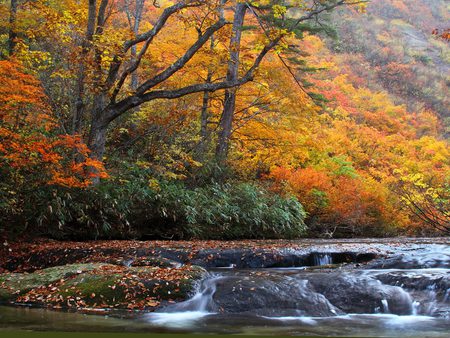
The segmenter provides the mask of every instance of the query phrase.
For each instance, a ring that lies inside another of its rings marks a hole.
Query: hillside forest
[[[449,40],[450,4],[444,0],[0,0],[0,237],[46,236],[61,239],[253,239],[315,237],[426,236],[450,234],[450,122],[449,101],[450,49]]]

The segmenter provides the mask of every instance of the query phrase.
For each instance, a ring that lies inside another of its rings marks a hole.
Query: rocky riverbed
[[[366,328],[376,336],[409,321],[415,324],[428,322],[414,332],[440,337],[450,326],[450,242],[447,238],[397,239],[266,241],[226,242],[210,241],[205,242],[135,241],[60,242],[43,240],[32,243],[4,244],[0,265],[3,272],[0,276],[0,301],[5,305],[25,305],[29,307],[113,315],[116,319],[125,318],[138,331],[237,332],[255,333],[264,328],[266,334],[274,333],[281,324],[291,328],[285,334],[298,334],[299,329],[312,334],[326,334],[326,327],[348,326],[347,336]],[[0,307],[0,327],[8,323],[6,314],[12,312]]]

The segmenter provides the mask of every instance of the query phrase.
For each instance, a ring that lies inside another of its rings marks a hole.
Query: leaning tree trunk
[[[219,163],[224,164],[228,154],[230,140],[232,129],[232,125],[236,102],[236,93],[237,87],[225,90],[225,95],[224,106],[220,122],[218,140],[216,151],[216,156]],[[236,7],[233,23],[232,32],[232,36],[230,42],[230,58],[228,64],[227,77],[227,81],[233,82],[238,79],[240,46],[241,40],[242,30],[245,14],[247,7],[246,3],[238,3]]]

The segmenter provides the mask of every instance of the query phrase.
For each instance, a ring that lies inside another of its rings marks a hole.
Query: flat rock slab
[[[86,308],[151,310],[166,302],[173,302],[185,300],[193,293],[196,283],[204,277],[206,273],[204,269],[194,266],[186,266],[178,268],[144,267],[129,267],[99,263],[90,263],[86,264],[74,264],[49,268],[29,273],[8,273],[0,274],[0,301],[9,304],[20,304],[58,308],[71,308],[79,310]]]
[[[100,241],[78,242],[64,242],[49,240],[40,240],[29,243],[11,243],[3,246],[0,258],[0,270],[15,272],[33,271],[54,266],[79,263],[107,263],[128,266],[145,266],[176,267],[182,264],[189,264],[198,265],[206,268],[223,267],[250,268],[287,267],[309,266],[316,265],[317,254],[328,254],[332,259],[332,263],[344,263],[348,262],[363,263],[378,258],[382,258],[371,266],[384,268],[388,262],[392,262],[392,266],[402,261],[399,255],[405,253],[419,249],[423,246],[433,244],[446,245],[450,243],[449,238],[395,238],[389,239],[318,240],[314,239],[290,240],[240,241]]]

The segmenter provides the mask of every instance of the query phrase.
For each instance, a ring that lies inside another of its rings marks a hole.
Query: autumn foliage
[[[0,61],[0,124],[0,174],[1,178],[0,189],[0,209],[1,215],[0,222],[11,222],[15,219],[21,219],[24,209],[28,209],[35,193],[43,187],[57,186],[75,188],[85,188],[91,184],[91,177],[85,169],[93,167],[97,168],[96,175],[106,176],[102,163],[89,159],[89,150],[78,135],[58,135],[57,123],[52,111],[47,103],[47,99],[39,82],[35,77],[25,72],[21,64],[15,61]]]
[[[89,158],[89,151],[79,136],[63,135],[56,135],[54,132],[57,126],[40,83],[31,75],[24,72],[23,68],[19,63],[11,61],[0,61],[0,95],[1,99],[0,106],[0,159],[3,171],[10,171],[13,179],[25,179],[25,176],[32,175],[32,182],[26,176],[27,184],[52,184],[70,187],[87,187],[90,183],[90,176],[86,174],[87,167],[94,166],[100,170],[99,174],[104,176],[102,164]]]
[[[6,40],[0,40],[0,187],[1,207],[19,226],[32,224],[58,237],[200,237],[253,238],[301,236],[307,223],[310,236],[383,236],[397,234],[433,234],[448,230],[448,195],[450,164],[448,105],[448,30],[434,29],[447,20],[444,1],[381,0],[346,7],[352,1],[295,1],[295,9],[278,0],[251,1],[246,8],[241,1],[89,1],[62,0],[57,2],[26,1],[13,10],[4,2],[0,4],[1,15],[11,19],[0,21],[0,32]]]

